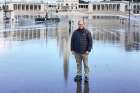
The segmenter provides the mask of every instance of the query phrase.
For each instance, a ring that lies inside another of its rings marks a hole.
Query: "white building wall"
[[[41,4],[41,10],[42,12],[45,11],[45,4]]]
[[[0,12],[0,23],[4,22],[3,21],[3,17],[4,13],[1,9]]]
[[[11,4],[8,4],[9,10],[14,10],[12,2]]]
[[[125,12],[125,5],[127,4],[123,3],[120,3],[120,10],[121,12]]]
[[[91,13],[93,12],[93,5],[94,4],[90,3],[88,5],[88,12]]]
[[[78,10],[79,0],[57,0],[56,4],[57,2],[57,9],[60,11],[71,11]]]

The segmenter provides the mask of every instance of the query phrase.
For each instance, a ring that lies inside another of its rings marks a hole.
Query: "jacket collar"
[[[77,31],[81,32],[85,31],[85,28],[81,29],[78,28]]]

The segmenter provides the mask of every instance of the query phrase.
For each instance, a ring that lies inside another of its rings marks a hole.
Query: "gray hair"
[[[78,24],[81,22],[83,22],[84,25],[85,23],[85,21],[84,20],[80,20],[79,19]]]

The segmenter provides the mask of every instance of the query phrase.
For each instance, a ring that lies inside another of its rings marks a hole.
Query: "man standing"
[[[92,37],[90,32],[85,28],[85,24],[84,21],[80,20],[79,22],[78,20],[78,27],[79,25],[78,29],[73,32],[71,39],[71,48],[72,54],[74,54],[76,60],[77,66],[77,74],[74,78],[75,81],[81,81],[82,79],[82,61],[84,65],[84,69],[85,75],[84,73],[85,80],[83,81],[88,82],[89,78],[88,80],[89,72],[88,59],[88,55],[92,48]]]

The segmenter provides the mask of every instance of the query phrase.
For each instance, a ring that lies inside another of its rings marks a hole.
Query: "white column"
[[[100,11],[102,11],[102,4],[100,4]]]
[[[90,2],[88,5],[88,12],[91,13],[93,12],[92,4]]]
[[[96,4],[95,7],[96,5],[96,12],[98,8]]]
[[[20,2],[20,9],[22,12],[22,4]]]

